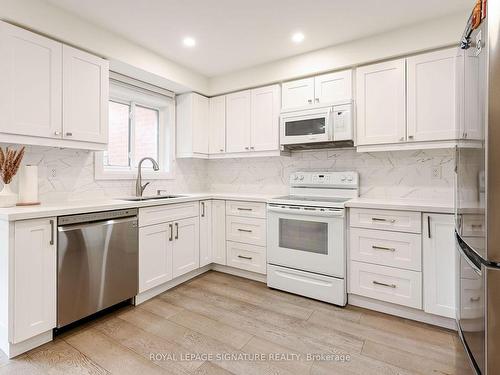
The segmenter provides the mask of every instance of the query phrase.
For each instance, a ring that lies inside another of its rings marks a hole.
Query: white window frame
[[[118,83],[110,82],[110,95],[109,100],[120,103],[140,106],[157,110],[159,115],[158,132],[158,163],[160,167],[160,171],[154,171],[149,168],[143,168],[147,165],[149,167],[151,163],[148,161],[144,162],[142,172],[142,178],[148,180],[171,179],[175,179],[175,101],[171,98],[153,93],[148,92],[139,88],[136,89],[126,85],[122,85]],[[104,167],[104,152],[96,152],[94,158],[94,174],[96,180],[125,180],[136,179],[138,171],[137,167],[130,166],[130,168],[122,167]],[[131,152],[133,152],[134,145],[130,145]],[[134,131],[133,126],[130,131]]]

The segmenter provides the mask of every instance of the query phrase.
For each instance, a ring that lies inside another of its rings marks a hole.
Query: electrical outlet
[[[442,175],[442,167],[440,166],[433,166],[431,170],[431,177],[434,181],[435,180],[441,179]]]

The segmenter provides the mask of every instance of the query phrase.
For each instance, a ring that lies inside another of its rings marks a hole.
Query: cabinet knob
[[[320,102],[319,98],[315,98],[315,102],[318,103]]]
[[[59,131],[54,131],[54,135],[59,136],[61,135],[61,132]]]
[[[246,150],[249,150],[249,147],[245,147]]]
[[[73,135],[72,132],[66,132],[65,135],[68,136],[72,136]]]
[[[409,139],[413,139],[415,137],[413,135],[409,135],[408,137]]]
[[[308,99],[308,103],[311,104],[312,104],[312,99]]]
[[[221,152],[223,152],[225,150],[221,148],[220,151]]]
[[[252,150],[254,150],[254,147],[252,146],[249,148]]]

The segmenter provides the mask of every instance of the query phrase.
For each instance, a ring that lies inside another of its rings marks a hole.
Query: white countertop
[[[193,194],[179,194],[183,197],[176,198],[141,201],[129,201],[118,199],[95,200],[89,201],[69,201],[61,203],[48,203],[37,206],[32,206],[5,208],[0,208],[0,220],[10,221],[77,214],[82,213],[131,208],[138,208],[151,206],[164,205],[207,199],[236,200],[260,202],[264,203],[277,196],[272,195],[237,193],[195,193]],[[381,199],[356,198],[346,202],[346,207],[415,211],[438,213],[454,213],[453,206],[440,203],[411,200],[395,200]]]
[[[356,198],[346,202],[346,207],[355,208],[363,208],[382,209],[393,210],[414,211],[436,213],[454,213],[454,208],[453,204],[449,204],[431,201],[408,200],[398,199],[393,200],[380,198],[381,199],[365,198]]]
[[[142,201],[130,201],[119,199],[94,200],[90,201],[69,201],[61,203],[43,203],[37,206],[19,206],[8,208],[0,208],[0,220],[9,221],[68,215],[91,212],[95,212],[131,208],[138,208],[187,202],[195,200],[213,199],[234,200],[239,200],[260,202],[264,202],[273,197],[269,195],[247,194],[227,194],[205,193],[195,193],[191,194],[177,194],[183,197],[164,199],[157,199]]]

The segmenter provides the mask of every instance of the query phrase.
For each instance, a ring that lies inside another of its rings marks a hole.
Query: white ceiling
[[[47,0],[93,23],[105,28],[202,74],[210,77],[340,43],[364,37],[457,12],[473,6],[474,0],[277,0],[83,0]],[[306,39],[298,45],[291,42],[291,34],[296,31],[304,32]],[[197,44],[193,49],[184,47],[182,41],[187,35],[196,38]]]

